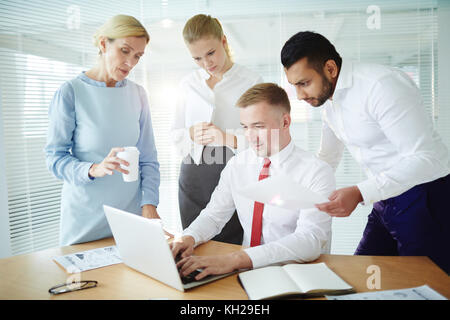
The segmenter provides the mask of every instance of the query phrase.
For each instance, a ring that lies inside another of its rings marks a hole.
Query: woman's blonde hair
[[[183,30],[183,38],[186,43],[191,44],[196,41],[206,37],[212,37],[217,39],[222,40],[224,34],[222,26],[218,19],[204,14],[199,14],[190,18],[186,23]],[[232,56],[231,50],[229,47],[228,42],[225,49],[227,55],[231,60]]]
[[[130,37],[145,37],[148,44],[150,37],[148,33],[141,23],[135,18],[131,16],[125,15],[117,15],[112,17],[97,30],[93,37],[94,39],[94,45],[100,49],[100,41],[102,37],[106,37],[110,41],[121,38]],[[101,51],[98,53],[101,54]]]

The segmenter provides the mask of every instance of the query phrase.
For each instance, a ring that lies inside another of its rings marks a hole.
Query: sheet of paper
[[[66,269],[67,273],[77,273],[89,270],[103,267],[123,262],[116,247],[117,246],[108,246],[110,247],[105,247],[66,255],[53,258],[56,262]]]
[[[390,290],[360,293],[344,295],[336,296],[325,296],[329,300],[448,300],[443,296],[438,293],[427,285],[423,285],[423,286],[412,288],[396,290]]]
[[[325,197],[295,182],[288,175],[275,175],[248,185],[238,190],[240,194],[252,200],[266,204],[277,206],[291,210],[314,208],[315,203],[316,204],[322,203],[330,201]]]

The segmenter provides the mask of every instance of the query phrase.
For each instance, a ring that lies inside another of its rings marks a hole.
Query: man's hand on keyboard
[[[202,270],[199,274],[195,276],[195,280],[200,280],[209,275],[217,275],[231,272],[237,269],[244,269],[252,267],[252,262],[248,255],[243,251],[238,251],[229,254],[209,256],[190,256],[182,258],[181,260],[177,262],[177,268],[179,269],[182,276],[188,275],[198,269]]]
[[[169,245],[171,249],[174,259],[178,256],[181,258],[184,258],[189,256],[193,254],[195,241],[193,237],[191,236],[183,236],[179,238],[175,238]]]

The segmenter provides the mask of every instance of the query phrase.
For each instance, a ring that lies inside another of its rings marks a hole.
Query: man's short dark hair
[[[327,60],[334,60],[339,68],[340,69],[342,63],[342,59],[332,43],[326,38],[320,34],[309,31],[305,31],[303,32],[299,32],[290,38],[283,47],[281,53],[281,61],[284,67],[288,69],[298,61],[306,57],[309,65],[317,71],[321,73]]]

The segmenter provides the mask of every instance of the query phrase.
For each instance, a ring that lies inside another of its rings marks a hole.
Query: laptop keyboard
[[[187,284],[198,280],[195,279],[195,277],[202,271],[198,270],[193,271],[193,272],[186,276],[181,276],[181,280],[183,284]]]

